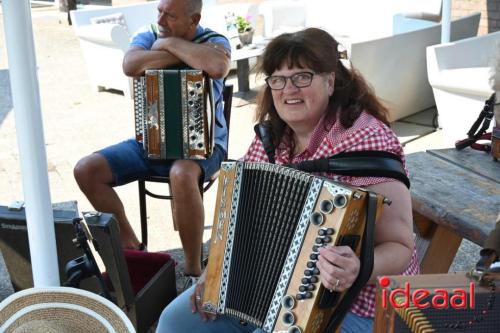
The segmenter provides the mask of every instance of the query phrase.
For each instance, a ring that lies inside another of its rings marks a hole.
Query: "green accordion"
[[[144,76],[134,80],[134,103],[136,140],[142,144],[147,158],[153,160],[184,159],[206,159],[211,155],[214,145],[214,132],[215,116],[213,86],[212,80],[200,70],[188,69],[162,69],[160,70],[147,70]]]

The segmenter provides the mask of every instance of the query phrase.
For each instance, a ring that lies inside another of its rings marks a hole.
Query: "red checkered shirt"
[[[281,149],[276,149],[275,154],[276,163],[281,165],[289,163],[296,163],[306,160],[312,160],[330,156],[343,152],[372,150],[385,151],[397,154],[405,162],[402,146],[393,131],[386,125],[364,111],[351,127],[347,129],[342,126],[339,121],[335,122],[323,120],[319,122],[310,139],[308,147],[301,153],[295,156],[290,160],[289,147],[280,146]],[[376,288],[374,284],[367,284],[362,290],[353,304],[350,311],[360,316],[367,317],[374,317],[375,309],[375,292]],[[366,186],[395,180],[390,178],[378,177],[355,177],[338,175],[331,173],[316,174],[336,181],[345,183],[355,186]],[[269,162],[268,158],[260,140],[256,136],[242,160],[248,162]],[[401,274],[406,275],[414,275],[419,273],[419,268],[417,255],[414,249],[409,265]]]

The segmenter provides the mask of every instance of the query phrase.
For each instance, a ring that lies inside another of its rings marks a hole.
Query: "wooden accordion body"
[[[214,144],[213,140],[215,117],[212,82],[201,70],[187,69],[167,69],[163,70],[147,70],[144,76],[134,80],[134,101],[136,140],[142,143],[148,158],[154,160],[179,159],[204,159],[211,155]]]
[[[368,192],[362,189],[348,187],[335,182],[281,166],[262,163],[224,162],[221,169],[205,287],[202,304],[204,311],[229,315],[250,323],[267,332],[323,332],[337,306],[345,294],[325,290],[319,280],[319,272],[315,266],[319,245],[349,245],[359,256],[365,223]],[[374,206],[379,213],[384,198],[376,195]]]

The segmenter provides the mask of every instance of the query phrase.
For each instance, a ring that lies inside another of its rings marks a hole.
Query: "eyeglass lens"
[[[286,81],[289,77],[294,87],[301,88],[310,86],[314,75],[314,73],[308,72],[301,72],[295,74],[291,76],[271,76],[266,79],[266,81],[269,87],[274,90],[280,90],[285,88]]]

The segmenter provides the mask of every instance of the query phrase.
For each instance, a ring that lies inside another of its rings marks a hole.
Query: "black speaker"
[[[28,288],[33,287],[33,280],[28,238],[25,209],[11,210],[5,206],[0,206],[0,246],[13,286],[16,291]],[[71,202],[64,208],[53,210],[58,258],[60,280],[62,285],[66,281],[65,266],[67,262],[83,254],[81,250],[76,248],[72,241],[75,237],[75,230],[72,222],[73,218],[78,217],[78,211],[75,202]],[[95,281],[84,281],[83,288],[95,291],[98,286]]]

